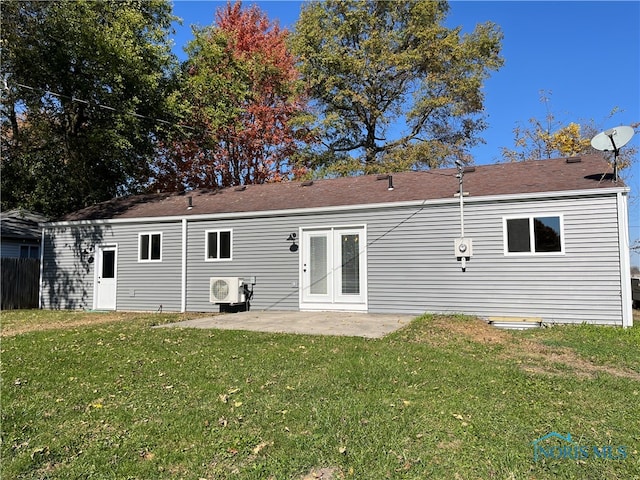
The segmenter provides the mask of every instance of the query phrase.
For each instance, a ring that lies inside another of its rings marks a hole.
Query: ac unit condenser
[[[227,303],[231,304],[243,301],[243,296],[241,291],[242,287],[242,282],[240,278],[236,277],[210,277],[210,303]]]

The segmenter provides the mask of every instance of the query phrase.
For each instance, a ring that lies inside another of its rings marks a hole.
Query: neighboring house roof
[[[450,198],[460,189],[456,168],[396,173],[392,174],[394,190],[388,190],[387,176],[374,175],[318,180],[312,182],[291,182],[251,185],[214,190],[196,190],[184,193],[158,193],[115,199],[89,207],[66,216],[62,220],[67,221],[182,216],[229,213],[275,211],[293,209],[318,208],[431,200]],[[468,167],[464,177],[464,190],[472,197],[601,189],[625,186],[620,182],[612,184],[611,165],[601,155],[587,155],[580,157],[565,158],[476,166],[474,172]],[[188,197],[192,197],[193,208],[188,209]]]
[[[15,209],[0,213],[0,234],[3,239],[41,240],[41,230],[39,223],[48,221],[48,218],[41,214],[27,211],[22,209]]]

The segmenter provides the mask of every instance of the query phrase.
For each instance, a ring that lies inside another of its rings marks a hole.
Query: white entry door
[[[96,309],[109,310],[116,310],[116,291],[117,279],[116,272],[117,261],[116,263],[117,250],[117,246],[100,246],[97,250],[95,282],[94,305]]]
[[[366,310],[366,246],[365,231],[363,227],[356,228],[339,228],[308,230],[302,231],[301,276],[301,309]]]

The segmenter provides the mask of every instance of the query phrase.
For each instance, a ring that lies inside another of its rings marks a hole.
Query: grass
[[[152,325],[183,319],[181,315],[27,311],[2,313],[2,467],[1,478],[183,479],[379,479],[390,478],[513,479],[636,479],[640,478],[640,326],[625,330],[593,326],[560,327],[524,332],[501,332],[469,317],[423,316],[402,330],[379,340],[195,329],[151,329]],[[626,459],[533,459],[532,441],[552,431],[571,435],[579,445],[625,447]]]

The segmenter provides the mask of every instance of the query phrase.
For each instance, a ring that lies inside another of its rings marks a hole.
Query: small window
[[[101,278],[105,279],[111,278],[109,279],[115,278],[115,250],[106,250],[106,249],[102,251],[102,273]]]
[[[505,219],[505,242],[506,244],[505,253],[513,254],[524,253],[534,254],[543,253],[563,253],[562,228],[561,216],[548,216],[546,217],[529,217]]]
[[[139,261],[161,261],[162,233],[150,233],[148,234],[139,234]]]
[[[210,261],[231,260],[232,256],[232,230],[220,230],[218,231],[206,231],[206,255],[205,260]]]
[[[20,258],[29,258],[38,259],[39,257],[39,246],[35,245],[21,245],[20,248]]]

